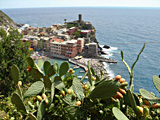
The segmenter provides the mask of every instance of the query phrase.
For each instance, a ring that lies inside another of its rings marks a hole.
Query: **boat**
[[[80,66],[75,66],[74,69],[78,69],[79,67]]]
[[[84,76],[77,76],[77,78],[82,78]],[[84,77],[87,79],[88,79],[88,76]]]
[[[86,71],[80,71],[80,73],[84,73]]]

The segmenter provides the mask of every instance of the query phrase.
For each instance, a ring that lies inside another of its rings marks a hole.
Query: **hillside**
[[[16,28],[16,23],[8,16],[2,11],[0,9],[0,26],[4,26],[8,28],[11,27],[12,28]]]

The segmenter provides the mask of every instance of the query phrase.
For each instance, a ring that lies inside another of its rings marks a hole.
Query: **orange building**
[[[81,53],[84,46],[84,39],[82,38],[77,39],[79,40],[72,40],[68,41],[56,40],[55,41],[50,43],[50,50],[51,56],[55,56],[58,57],[58,56],[60,57],[65,56],[63,57],[70,58],[74,57],[79,53]]]

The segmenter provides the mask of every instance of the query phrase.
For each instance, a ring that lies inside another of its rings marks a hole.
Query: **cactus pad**
[[[29,97],[34,96],[40,93],[44,87],[44,86],[43,82],[39,81],[38,81],[34,83],[29,87],[29,88],[24,94],[25,99],[27,97]]]
[[[118,108],[114,107],[113,106],[112,111],[114,115],[117,119],[118,120],[130,120],[122,113],[124,112],[121,112]]]
[[[15,103],[15,107],[16,106],[18,111],[22,110],[23,111],[26,113],[27,113],[25,106],[20,96],[18,95],[20,94],[14,93],[13,94],[11,100],[14,105]]]
[[[62,76],[66,74],[69,68],[69,66],[68,62],[63,62],[60,67],[59,75]]]
[[[18,83],[19,79],[20,76],[18,67],[15,65],[14,64],[11,68],[11,74],[13,79],[16,85]]]

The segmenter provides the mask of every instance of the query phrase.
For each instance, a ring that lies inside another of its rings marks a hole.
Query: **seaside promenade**
[[[80,67],[82,67],[86,72],[88,69],[88,61],[90,65],[94,70],[96,75],[98,75],[101,79],[101,72],[99,71],[102,71],[104,75],[104,77],[110,78],[109,77],[107,71],[104,67],[104,66],[103,62],[100,62],[99,59],[87,58],[82,58],[78,60],[76,60],[74,58],[68,59],[69,62],[73,64],[78,65]]]

